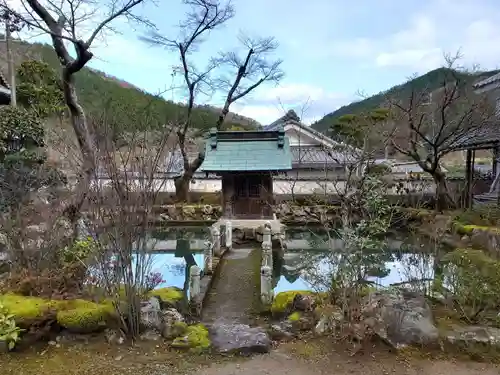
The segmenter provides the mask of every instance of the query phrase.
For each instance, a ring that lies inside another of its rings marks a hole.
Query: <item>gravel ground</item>
[[[477,374],[486,375],[500,375],[500,366],[471,362],[461,362],[438,360],[402,360],[395,357],[377,356],[366,358],[347,360],[336,354],[327,359],[322,358],[318,360],[313,358],[306,360],[291,355],[278,352],[274,352],[268,355],[253,358],[245,362],[239,363],[230,362],[214,365],[201,371],[198,375],[254,375],[261,374],[284,375],[342,375],[346,374],[355,375],[382,375],[386,374],[411,375],[473,375]]]

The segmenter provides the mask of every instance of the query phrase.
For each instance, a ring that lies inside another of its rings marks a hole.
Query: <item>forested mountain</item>
[[[76,75],[78,94],[81,102],[89,116],[101,114],[106,110],[108,116],[121,131],[133,130],[140,124],[147,123],[149,127],[154,128],[170,123],[174,123],[184,115],[185,107],[181,104],[172,102],[146,92],[120,79],[89,68],[85,68]],[[45,44],[16,41],[12,43],[14,59],[17,65],[27,60],[41,60],[59,70],[59,64],[56,56],[51,46]],[[206,106],[200,106],[195,109],[193,120],[193,127],[201,130],[210,128],[215,125],[219,112],[217,108]],[[226,128],[236,127],[240,129],[253,129],[260,126],[255,120],[232,113],[227,116]],[[0,68],[6,75],[7,69],[5,43],[0,41]]]
[[[392,87],[388,90],[359,101],[354,102],[342,107],[335,111],[325,116],[321,119],[311,125],[312,128],[326,134],[339,117],[349,114],[357,114],[366,113],[382,106],[387,96],[399,96],[402,98],[409,95],[413,89],[417,92],[424,90],[434,91],[442,86],[443,79],[446,79],[451,76],[445,67],[431,71],[414,79],[410,80],[403,84]],[[463,81],[472,83],[476,81],[493,75],[499,72],[498,70],[484,72],[468,73],[456,72]]]

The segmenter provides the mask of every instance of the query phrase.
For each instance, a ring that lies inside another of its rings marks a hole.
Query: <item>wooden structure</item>
[[[500,126],[495,123],[491,124],[486,124],[482,127],[470,132],[460,139],[456,140],[448,148],[453,151],[467,151],[466,162],[466,180],[465,203],[465,208],[471,208],[474,203],[500,203]],[[472,189],[474,181],[475,161],[475,153],[479,150],[492,150],[492,182],[488,192],[479,195],[473,196]]]
[[[292,165],[289,141],[282,128],[276,131],[247,131],[219,132],[213,129],[205,147],[205,159],[200,169],[206,173],[217,173],[222,179],[222,204],[224,217],[235,219],[267,219],[272,218],[273,194],[273,174],[280,172],[291,170]]]

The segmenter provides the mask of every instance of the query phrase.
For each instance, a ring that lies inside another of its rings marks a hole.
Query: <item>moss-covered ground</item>
[[[87,344],[70,344],[59,347],[40,347],[27,351],[0,356],[0,373],[8,375],[180,375],[195,373],[199,375],[228,375],[232,374],[245,375],[263,374],[284,375],[316,375],[335,374],[339,375],[378,374],[418,374],[491,375],[500,373],[500,368],[494,364],[483,362],[472,362],[469,357],[458,353],[445,353],[414,348],[395,353],[380,343],[367,342],[354,355],[352,343],[344,341],[338,342],[328,338],[295,341],[284,344],[274,350],[270,355],[258,356],[248,359],[176,351],[159,342],[142,342],[133,347],[125,345],[121,346],[111,346],[101,341],[91,342]]]

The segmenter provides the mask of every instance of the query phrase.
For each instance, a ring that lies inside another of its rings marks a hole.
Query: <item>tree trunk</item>
[[[435,207],[437,211],[442,211],[446,209],[455,208],[456,205],[453,199],[449,194],[445,176],[442,171],[438,170],[433,173],[433,178],[435,183],[436,189],[436,193],[435,197],[436,201],[436,207]]]
[[[192,179],[192,174],[190,173],[185,172],[182,176],[175,178],[174,182],[175,186],[176,194],[176,201],[181,202],[189,203],[189,189],[190,183]]]
[[[11,106],[16,107],[17,105],[16,82],[15,77],[16,79],[16,73],[13,55],[12,54],[12,39],[10,29],[9,15],[5,21],[5,32],[7,59],[8,71],[10,88],[11,94],[11,98],[10,102]]]
[[[94,175],[96,165],[96,161],[94,151],[94,143],[92,135],[88,127],[87,120],[83,109],[79,103],[76,92],[73,74],[64,69],[63,72],[63,89],[64,97],[70,113],[71,121],[80,149],[82,157],[81,173],[79,173],[74,197],[65,211],[74,228],[78,228],[77,223],[80,216],[80,212],[84,202],[87,197],[92,179]]]

